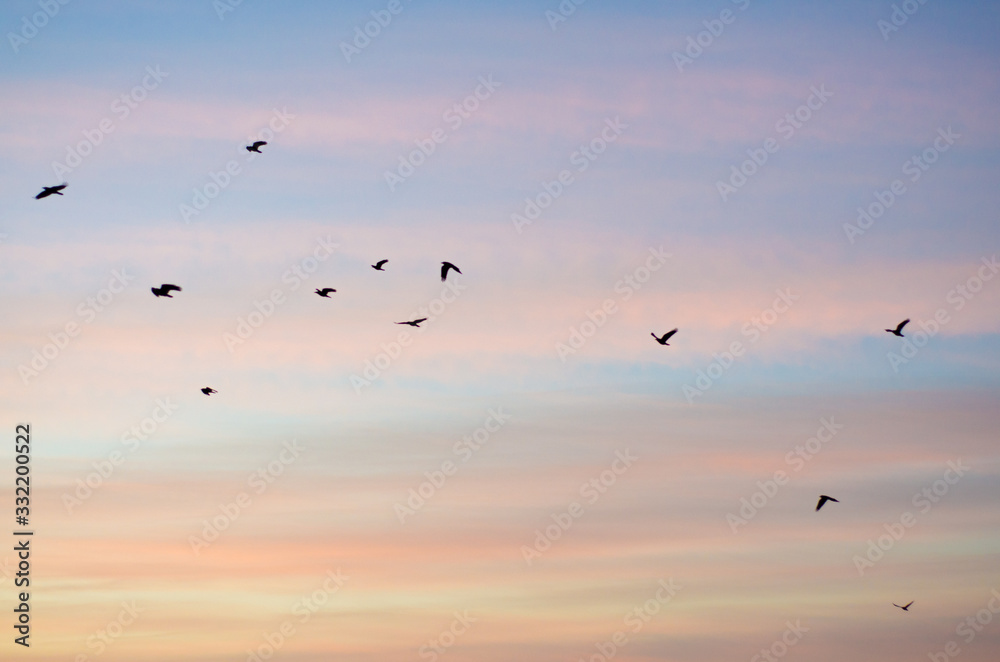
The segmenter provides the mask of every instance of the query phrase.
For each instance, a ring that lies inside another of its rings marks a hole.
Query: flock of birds
[[[160,287],[151,287],[152,293],[157,297],[173,298],[171,292],[182,292],[182,287],[172,284],[161,284]],[[40,193],[36,195],[36,199],[42,199],[52,195],[63,195],[62,191],[69,185],[64,183],[56,186],[45,186]],[[445,261],[441,263],[440,277],[442,282],[446,281],[449,271],[454,271],[462,275],[461,270],[451,262]],[[671,346],[667,341],[677,333],[679,329],[675,328],[658,337],[654,331],[650,334],[661,346]],[[898,337],[905,337],[902,332],[903,328],[911,321],[907,318],[901,322],[893,329],[885,329],[885,331]],[[820,495],[816,508],[817,513],[827,502],[839,503],[838,499],[825,495]],[[248,152],[262,153],[259,148],[266,145],[266,141],[257,141],[245,147]],[[316,289],[314,293],[325,298],[330,298],[330,294],[335,293],[337,289],[326,287]],[[414,320],[395,323],[418,328],[428,318],[422,318]],[[384,266],[388,263],[388,259],[381,259],[374,264],[370,265],[375,271],[385,271]],[[207,397],[219,392],[209,386],[200,389]],[[914,600],[904,606],[891,603],[896,607],[908,611]]]

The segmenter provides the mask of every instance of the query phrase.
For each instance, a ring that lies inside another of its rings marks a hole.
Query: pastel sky
[[[14,537],[0,544],[2,659],[134,661],[447,662],[707,662],[773,659],[996,662],[1000,648],[1000,233],[999,6],[965,0],[802,2],[414,1],[8,0],[0,4],[0,289],[2,501],[14,527],[14,426],[31,423],[31,651],[14,643]],[[64,195],[34,200],[41,187],[66,182]],[[162,282],[183,287],[171,300],[150,294]],[[462,270],[441,283],[438,266],[447,259]],[[260,138],[269,143],[253,158],[243,147]],[[665,348],[649,337],[680,328]],[[884,332],[910,317],[902,339]],[[840,499],[815,512],[820,493]],[[393,323],[428,317],[419,330]]]

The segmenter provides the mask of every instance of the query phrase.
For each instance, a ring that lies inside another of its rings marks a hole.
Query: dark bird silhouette
[[[835,502],[839,503],[839,500],[829,496],[821,495],[819,499],[818,503],[816,507],[816,511],[818,511],[829,501]]]
[[[247,151],[249,152],[262,153],[259,148],[267,144],[267,142],[263,141],[255,141],[252,145],[246,146]]]
[[[61,185],[54,186],[48,187],[50,186],[43,187],[43,191],[36,195],[34,199],[42,199],[52,195],[58,195],[62,196],[63,194],[61,191],[66,188],[69,184],[59,184]]]
[[[209,395],[213,394],[218,392],[214,389],[210,387],[205,387],[200,389],[203,394],[211,396]]]
[[[322,289],[316,289],[315,292],[320,296],[327,298],[329,298],[329,294],[337,291],[332,288],[324,288]]]
[[[163,284],[158,288],[154,287],[150,289],[156,297],[160,297],[173,298],[170,292],[175,291],[182,291],[181,287],[171,284]]]
[[[910,319],[906,319],[898,324],[898,326],[894,329],[885,329],[885,331],[891,333],[896,336],[900,337],[904,337],[902,333],[903,327],[910,322]]]
[[[905,606],[901,606],[894,603],[891,603],[895,606],[903,610],[904,611],[908,611],[909,607],[916,601],[912,601]]]
[[[380,271],[384,271],[383,266],[388,262],[387,258],[379,261],[375,264],[370,266],[374,269]]]
[[[661,337],[657,337],[655,333],[650,333],[658,343],[665,346],[669,346],[669,343],[667,341],[679,330],[676,328],[664,334],[661,339]]]
[[[419,325],[423,322],[427,320],[427,318],[421,318],[416,320],[396,323],[402,325],[408,325],[419,328]]]
[[[453,270],[460,274],[462,273],[458,267],[453,264],[446,261],[442,262],[441,273],[441,280],[445,282],[449,269]]]

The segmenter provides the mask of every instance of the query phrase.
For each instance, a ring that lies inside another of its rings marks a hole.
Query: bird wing
[[[441,269],[441,279],[444,280],[446,279],[449,268],[453,266],[446,262],[443,262]]]
[[[181,287],[171,284],[163,284],[160,289],[160,290],[164,292],[177,291],[182,291]]]
[[[418,324],[423,322],[428,320],[426,319],[428,318],[419,318],[421,319],[414,320],[414,323]]]
[[[912,601],[903,608],[906,609],[910,607],[915,601]]]
[[[263,141],[255,141],[252,146],[256,148],[258,148],[267,144],[267,142]]]
[[[667,333],[664,337],[664,340],[667,340],[671,338],[678,330],[679,329],[675,328]]]
[[[44,189],[44,190],[35,196],[35,199],[42,199],[49,196],[53,194],[53,191],[52,191],[47,188]]]
[[[904,326],[910,322],[910,319],[906,319],[900,323],[899,324],[896,329],[897,332],[900,332],[903,328]]]
[[[381,267],[382,266],[388,262],[388,260],[384,259],[379,261],[378,261],[375,266],[377,267]]]

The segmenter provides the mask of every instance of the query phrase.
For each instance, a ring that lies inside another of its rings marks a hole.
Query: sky
[[[1000,649],[1000,445],[1000,305],[998,6],[968,1],[719,2],[379,0],[351,3],[244,0],[6,0],[0,4],[0,233],[2,502],[15,509],[16,425],[30,424],[30,585],[18,588],[17,535],[0,543],[4,659],[175,661],[709,662],[765,659],[994,662]],[[22,591],[29,591],[30,649],[14,641]],[[183,287],[169,299],[149,292],[165,282]],[[63,182],[63,195],[33,196]],[[443,260],[460,267],[441,282]],[[651,339],[678,328],[666,347]],[[885,333],[907,318],[902,338]],[[839,499],[815,511],[819,494]]]

